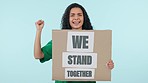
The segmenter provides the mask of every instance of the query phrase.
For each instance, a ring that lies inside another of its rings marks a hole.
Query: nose
[[[76,20],[78,20],[79,18],[76,14],[74,18]]]

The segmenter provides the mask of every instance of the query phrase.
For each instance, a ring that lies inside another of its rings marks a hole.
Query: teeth
[[[73,21],[74,25],[78,25],[80,23],[78,22],[74,22]]]

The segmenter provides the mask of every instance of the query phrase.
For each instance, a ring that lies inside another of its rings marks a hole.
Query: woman
[[[84,8],[80,5],[76,3],[72,3],[74,4],[69,5],[66,9],[64,14],[63,15],[61,23],[62,29],[66,29],[79,30],[93,30],[93,28],[91,24],[88,16],[87,13]],[[42,63],[51,59],[52,59],[52,41],[48,42],[48,44],[41,48],[41,33],[44,25],[44,21],[43,20],[39,20],[35,23],[36,25],[36,35],[34,47],[34,56],[36,59],[40,59],[40,63],[41,61]],[[57,83],[97,83],[94,81],[84,81],[86,82],[80,81],[82,82],[74,81],[54,81]],[[114,65],[113,61],[111,60],[107,63],[107,67],[110,69],[113,69]]]

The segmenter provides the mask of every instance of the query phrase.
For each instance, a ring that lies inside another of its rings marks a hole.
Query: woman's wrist
[[[41,30],[39,29],[37,29],[36,32],[42,32],[42,28]]]

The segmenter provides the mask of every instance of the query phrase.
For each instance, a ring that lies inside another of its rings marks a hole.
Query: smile
[[[74,21],[72,22],[75,26],[80,25],[78,24],[82,21]]]

